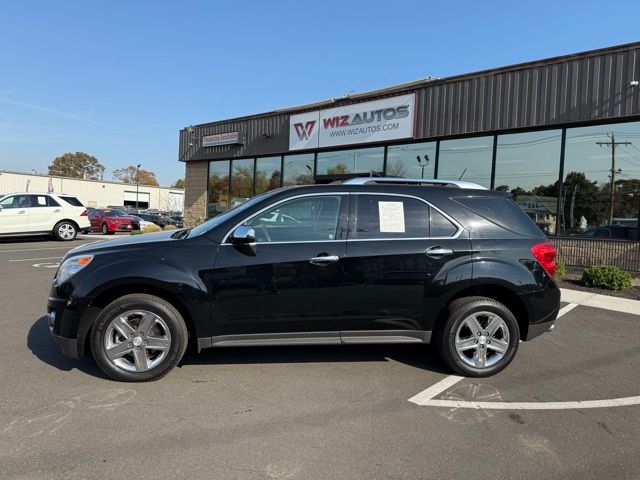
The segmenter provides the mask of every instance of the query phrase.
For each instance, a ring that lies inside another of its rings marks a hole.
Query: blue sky
[[[52,1],[7,0],[0,5],[0,169],[44,172],[53,158],[68,151],[83,151],[94,155],[106,166],[109,179],[113,169],[140,162],[144,168],[155,171],[161,184],[169,184],[184,175],[184,165],[177,160],[178,130],[188,125],[260,112],[425,77],[441,77],[640,40],[640,2],[564,1],[510,2],[346,1],[138,1]]]

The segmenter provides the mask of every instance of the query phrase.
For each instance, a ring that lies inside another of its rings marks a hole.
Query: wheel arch
[[[102,290],[93,300],[83,315],[81,324],[83,327],[80,333],[81,337],[79,344],[80,349],[79,354],[82,356],[91,353],[91,333],[96,319],[101,311],[111,302],[125,295],[134,294],[146,294],[155,296],[167,301],[180,313],[185,322],[189,336],[189,343],[193,342],[197,337],[197,332],[193,318],[189,310],[181,299],[169,290],[153,284],[138,283],[116,285]]]
[[[499,302],[506,306],[513,314],[517,320],[520,331],[520,340],[526,339],[529,326],[529,314],[526,306],[521,297],[511,289],[504,285],[493,283],[484,283],[469,286],[457,292],[449,298],[439,315],[436,324],[436,328],[443,324],[449,305],[460,298],[477,296],[490,298]]]

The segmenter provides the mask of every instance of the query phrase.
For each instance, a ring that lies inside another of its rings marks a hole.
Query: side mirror
[[[241,225],[235,229],[229,238],[229,242],[235,245],[251,245],[256,243],[256,234],[254,228],[251,226],[245,225]]]

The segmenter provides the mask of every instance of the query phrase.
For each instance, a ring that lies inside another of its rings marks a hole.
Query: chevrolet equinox
[[[560,291],[554,280],[556,251],[533,221],[505,194],[463,181],[386,178],[355,178],[340,183],[282,188],[256,196],[240,206],[191,229],[155,233],[83,245],[68,252],[55,275],[48,302],[47,315],[50,331],[65,355],[77,358],[90,353],[105,374],[123,381],[145,381],[159,379],[177,365],[190,342],[198,351],[208,347],[324,344],[433,343],[443,360],[460,375],[479,377],[492,375],[504,369],[514,358],[521,340],[529,340],[551,329],[559,311]]]

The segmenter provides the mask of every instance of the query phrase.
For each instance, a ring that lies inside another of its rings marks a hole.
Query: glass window
[[[281,187],[281,156],[275,156],[273,157],[256,158],[255,194],[258,194]]]
[[[349,232],[349,238],[358,239],[404,238],[424,238],[429,237],[429,206],[425,203],[416,199],[381,195],[358,195],[356,200],[355,225]]]
[[[494,185],[496,190],[512,192],[515,201],[536,224],[543,231],[547,234],[552,235],[556,233],[559,164],[561,145],[561,130],[551,130],[505,135],[500,135],[497,140],[496,169]]]
[[[14,208],[18,208],[17,201],[15,207],[14,204],[14,199],[15,199],[19,198],[14,196],[9,196],[0,201],[0,206],[1,206],[5,209]]]
[[[318,175],[336,175],[348,173],[368,173],[373,172],[382,173],[384,161],[384,147],[376,147],[374,148],[367,148],[327,152],[322,152],[318,153]]]
[[[212,218],[228,210],[229,196],[229,176],[230,160],[224,160],[222,161],[213,161],[209,162],[209,177],[208,194],[207,217]]]
[[[31,198],[31,206],[34,207],[47,207],[48,205],[47,198],[49,197],[42,195],[32,195]]]
[[[438,165],[438,178],[453,180],[464,180],[476,183],[484,186],[490,189],[491,179],[492,156],[493,148],[493,136],[486,136],[442,141],[440,143]]]
[[[430,230],[429,237],[451,237],[457,232],[458,228],[449,220],[441,213],[433,208],[430,208]]]
[[[248,200],[253,196],[254,160],[254,159],[241,159],[232,161],[231,192],[231,203],[230,208],[234,208],[242,204]]]
[[[436,142],[426,142],[424,143],[418,143],[402,145],[389,146],[387,153],[387,165],[386,176],[393,177],[418,178],[434,178],[434,174],[436,155]]]
[[[314,184],[314,154],[300,154],[298,155],[289,155],[284,157],[283,170],[283,186],[288,186],[310,184]]]
[[[77,206],[80,207],[84,206],[80,200],[75,197],[71,196],[60,196],[61,199],[73,206]],[[50,198],[51,201],[55,202],[51,197]],[[56,206],[58,205],[56,201]]]
[[[638,215],[640,208],[640,122],[624,123],[567,129],[563,185],[561,197],[560,220],[560,231],[564,234],[580,234],[591,228],[607,224],[620,225],[634,229],[633,235],[637,231]],[[614,180],[613,211],[610,179],[612,167],[614,171]],[[612,159],[612,141],[615,142],[615,159]]]
[[[341,196],[313,196],[291,200],[275,206],[260,214],[247,222],[247,225],[254,226],[258,242],[290,242],[331,240],[335,238],[340,208]]]

